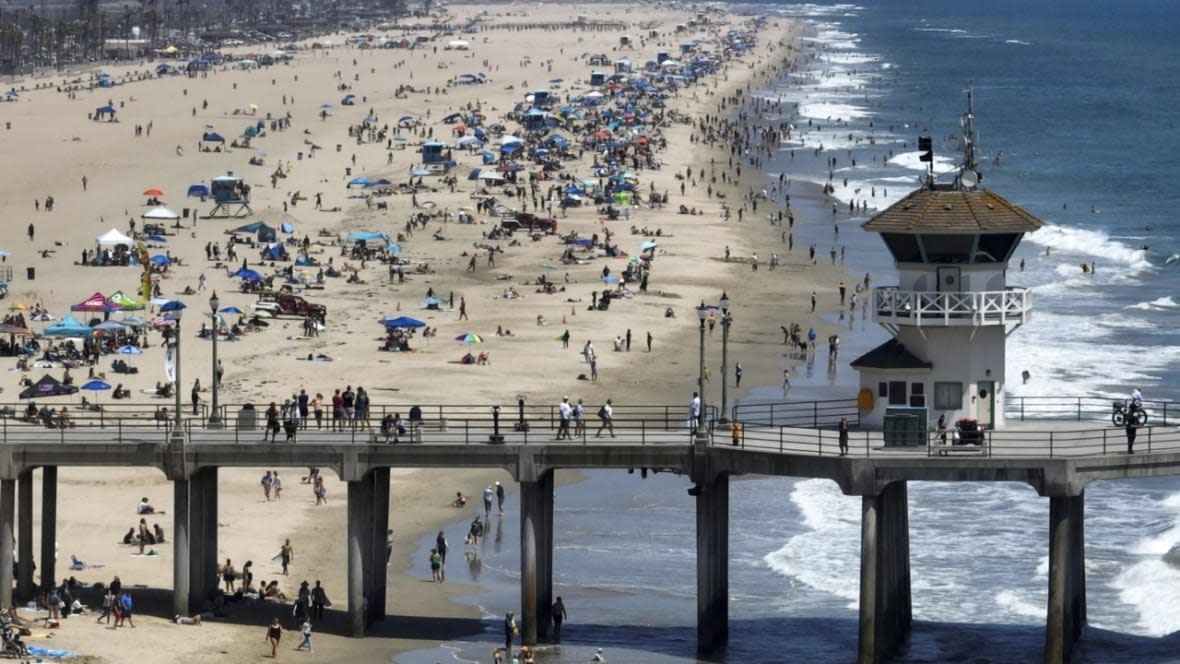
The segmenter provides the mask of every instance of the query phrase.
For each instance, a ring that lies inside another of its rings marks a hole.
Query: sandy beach
[[[217,66],[206,75],[144,78],[155,62],[101,67],[118,84],[90,90],[97,69],[11,81],[21,99],[0,105],[1,150],[17,157],[0,185],[0,210],[11,229],[2,248],[14,273],[6,304],[40,305],[59,318],[94,292],[136,294],[140,268],[79,265],[101,233],[141,226],[149,187],[173,210],[196,209],[201,220],[186,218],[151,252],[179,259],[160,280],[161,295],[185,301],[182,395],[198,377],[207,402],[212,373],[210,342],[195,335],[214,290],[223,305],[249,311],[256,298],[229,275],[243,260],[267,276],[291,264],[259,260],[259,250],[237,245],[238,263],[219,266],[203,254],[208,242],[226,244],[227,231],[257,220],[294,226],[293,238],[309,240],[308,255],[344,273],[301,295],[329,309],[324,331],[306,338],[299,320],[271,319],[268,327],[217,346],[225,369],[221,404],[281,402],[301,389],[326,395],[347,385],[368,389],[374,404],[511,403],[519,392],[534,404],[556,404],[563,395],[584,399],[590,415],[601,402],[687,405],[696,382],[698,303],[716,304],[724,290],[733,300],[729,377],[720,374],[720,330],[709,334],[707,402],[717,403],[723,377],[738,398],[731,368],[740,360],[745,370],[742,387],[779,384],[788,359],[780,327],[795,323],[828,335],[818,316],[837,310],[836,283],[849,280],[839,265],[809,260],[806,245],[787,250],[780,227],[766,221],[781,208],[763,199],[755,212],[747,195],[768,186],[756,168],[732,169],[728,144],[694,142],[692,124],[672,121],[647,129],[651,140],[666,139],[659,170],[638,169],[637,193],[667,192],[667,206],[634,205],[619,220],[606,220],[593,205],[554,211],[560,233],[612,235],[620,256],[590,250],[564,266],[559,236],[487,240],[500,216],[475,214],[476,224],[456,223],[459,211],[474,210],[480,182],[465,177],[481,164],[478,152],[453,147],[455,191],[434,176],[421,178],[432,191],[376,197],[372,208],[348,181],[357,176],[403,183],[422,159],[416,147],[431,138],[455,144],[455,125],[441,121],[456,110],[480,109],[487,125],[505,120],[527,91],[548,86],[566,98],[589,93],[589,53],[641,63],[664,51],[679,54],[679,44],[750,26],[750,18],[709,13],[709,24],[676,33],[696,12],[655,6],[593,5],[595,16],[625,22],[625,30],[548,29],[526,25],[568,22],[585,7],[514,5],[487,6],[482,32],[463,36],[470,49],[448,50],[448,36],[414,50],[355,47],[344,33],[314,40],[329,47],[299,49],[290,63],[255,69]],[[390,514],[395,540],[389,570],[389,619],[374,627],[375,639],[344,638],[344,484],[327,477],[328,504],[319,506],[297,472],[284,470],[282,499],[264,500],[259,469],[220,472],[219,560],[253,561],[256,581],[274,579],[293,597],[301,580],[322,580],[336,609],[316,631],[316,656],[327,661],[373,661],[479,629],[479,614],[447,600],[473,588],[406,576],[418,538],[466,515],[448,505],[457,490],[474,498],[494,479],[513,487],[507,474],[394,469]],[[71,554],[92,566],[72,574],[88,585],[120,576],[142,608],[134,629],[111,630],[87,617],[69,620],[38,643],[119,663],[134,654],[138,661],[254,661],[266,653],[263,626],[275,614],[289,622],[290,605],[235,606],[232,617],[194,627],[174,625],[170,617],[171,542],[156,546],[159,556],[137,557],[119,538],[137,522],[134,505],[144,495],[166,513],[156,519],[170,533],[171,486],[157,471],[65,468],[60,469],[58,575],[66,577]],[[799,47],[799,25],[771,18],[757,34],[755,47],[668,99],[666,110],[694,119],[731,113],[736,99],[781,76]],[[648,292],[614,300],[608,311],[588,310],[606,265],[617,276],[648,239],[657,241]],[[145,353],[128,358],[140,373],[115,376],[108,354],[93,369],[131,391],[129,402],[171,406],[151,394],[165,373],[160,334],[152,331]],[[184,196],[189,187],[231,171],[251,185],[253,214],[239,219],[204,218],[214,203]],[[381,231],[398,240],[406,264],[404,283],[394,283],[384,263],[349,259],[338,240],[349,231]],[[437,329],[437,336],[411,339],[412,352],[381,353],[384,316],[410,315]],[[289,115],[289,130],[264,130],[248,148],[200,151],[201,134],[214,130],[232,141],[257,120]],[[348,131],[369,115],[405,141],[358,141]],[[288,536],[297,550],[292,576],[280,577],[273,556]],[[573,151],[562,172],[592,178],[593,153]],[[11,357],[2,400],[18,406],[20,372]],[[577,380],[591,371],[579,351],[588,339],[598,350],[598,381]],[[117,122],[93,121],[87,115],[108,104],[117,109]],[[456,25],[486,8],[449,7]],[[406,234],[407,218],[445,211],[422,226]],[[455,85],[457,75],[486,72],[485,84]],[[428,311],[421,304],[430,289],[449,303]],[[488,365],[458,363],[468,351],[488,354]],[[613,340],[631,332],[631,351],[612,351]],[[453,340],[470,331],[485,341],[474,347]],[[26,372],[33,381],[46,373],[62,378],[61,367]],[[540,274],[559,287],[551,294],[537,287]],[[631,233],[630,227],[660,229],[659,238]],[[313,282],[318,266],[294,267]],[[816,312],[809,313],[811,292],[821,294]],[[680,205],[702,211],[700,215],[677,215]],[[519,200],[499,193],[500,202],[515,208]],[[356,105],[340,105],[345,94],[356,94]],[[75,409],[80,395],[57,400]],[[299,637],[292,632],[282,648],[293,648]],[[399,96],[400,84],[423,90]],[[620,49],[623,34],[639,43]],[[489,266],[487,245],[499,248]],[[286,176],[271,182],[280,163]],[[557,339],[568,329],[569,349]],[[415,127],[396,127],[408,115]],[[453,547],[463,533],[448,533]]]

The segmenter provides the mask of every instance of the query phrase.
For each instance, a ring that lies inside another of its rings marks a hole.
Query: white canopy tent
[[[112,247],[120,245],[132,246],[134,242],[131,238],[123,234],[118,230],[113,228],[105,233],[97,237],[97,242],[100,247]]]
[[[163,206],[159,206],[150,210],[143,215],[142,216],[143,219],[156,220],[175,221],[180,219],[180,215]]]

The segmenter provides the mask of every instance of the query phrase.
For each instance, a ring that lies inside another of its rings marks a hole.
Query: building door
[[[977,385],[976,416],[977,421],[989,429],[994,428],[994,407],[995,403],[994,386],[994,381],[979,381]]]
[[[937,292],[961,292],[961,271],[959,267],[953,266],[939,266],[936,271],[937,277]]]

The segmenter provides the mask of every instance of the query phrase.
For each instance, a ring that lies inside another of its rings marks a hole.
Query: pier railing
[[[1113,404],[1121,399],[1081,396],[1010,396],[1005,397],[1005,416],[1009,419],[1023,422],[1029,420],[1098,421],[1111,422]],[[1180,403],[1164,400],[1144,401],[1143,405],[1148,414],[1148,424],[1163,426],[1176,423],[1180,418]]]
[[[731,417],[744,425],[757,427],[774,426],[803,427],[819,427],[836,426],[842,418],[846,418],[850,426],[857,427],[860,423],[860,412],[855,399],[838,399],[811,401],[739,404],[733,407]]]

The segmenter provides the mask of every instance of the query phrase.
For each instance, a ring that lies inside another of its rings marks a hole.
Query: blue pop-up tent
[[[63,337],[78,336],[89,336],[93,333],[91,328],[75,319],[72,315],[66,315],[56,323],[47,327],[44,332],[46,336],[59,336]]]

